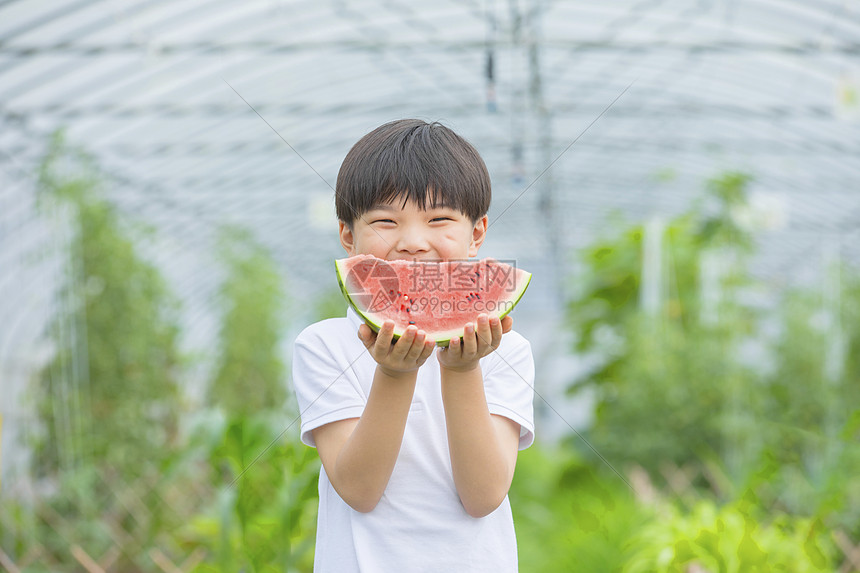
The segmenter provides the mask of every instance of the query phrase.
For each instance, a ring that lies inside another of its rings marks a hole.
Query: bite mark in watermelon
[[[512,265],[492,259],[473,261],[387,261],[371,255],[358,255],[335,261],[338,281],[346,300],[374,331],[378,332],[385,320],[395,321],[394,338],[399,338],[412,323],[426,333],[426,339],[432,339],[440,346],[448,346],[451,339],[463,336],[466,323],[475,323],[481,313],[501,319],[511,311],[522,297],[531,279],[531,274]]]

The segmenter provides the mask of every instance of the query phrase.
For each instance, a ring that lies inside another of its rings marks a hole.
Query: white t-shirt
[[[469,516],[460,502],[453,479],[442,398],[439,364],[434,352],[418,371],[418,377],[398,458],[382,498],[373,510],[364,514],[353,509],[338,496],[322,467],[319,482],[319,509],[315,555],[316,573],[479,571],[501,573],[517,570],[517,550],[511,508],[507,497],[494,512],[480,519]],[[315,446],[311,430],[334,421],[362,416],[377,365],[356,335],[362,319],[349,307],[347,317],[324,320],[304,328],[295,341],[293,360],[293,380],[301,415],[301,439],[306,445]],[[514,330],[503,335],[499,349],[480,360],[484,380],[485,394],[490,413],[504,416],[521,425],[519,449],[525,449],[534,441],[533,406],[534,362],[529,342]]]

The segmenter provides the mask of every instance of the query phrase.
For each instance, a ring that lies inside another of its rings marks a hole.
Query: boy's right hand
[[[393,344],[394,322],[389,320],[385,322],[377,334],[366,324],[359,325],[358,336],[371,355],[378,364],[380,369],[390,376],[395,377],[410,372],[416,371],[429,357],[433,352],[436,345],[433,340],[425,340],[426,333],[422,330],[418,330],[415,326],[409,326],[404,334]]]

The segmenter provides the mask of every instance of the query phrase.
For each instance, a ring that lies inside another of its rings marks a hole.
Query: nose
[[[429,248],[429,245],[426,237],[419,228],[411,227],[402,231],[399,235],[395,247],[399,253],[417,254],[427,252]]]

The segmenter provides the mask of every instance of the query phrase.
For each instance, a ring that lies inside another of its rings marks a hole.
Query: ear
[[[476,222],[472,232],[472,237],[469,249],[469,256],[473,257],[477,256],[478,251],[485,239],[488,225],[488,216],[485,215]]]
[[[339,219],[339,235],[340,241],[348,256],[354,255],[354,235],[349,226],[343,221]]]

